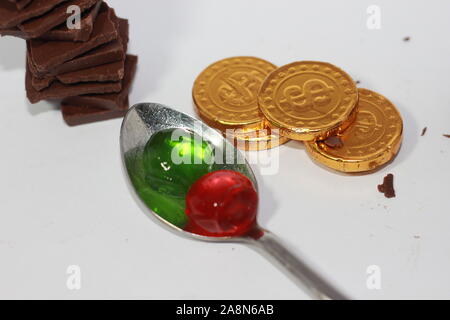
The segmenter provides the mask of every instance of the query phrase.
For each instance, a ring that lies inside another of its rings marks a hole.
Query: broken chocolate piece
[[[21,10],[31,3],[32,0],[9,0],[10,2],[15,3],[17,10]]]
[[[124,59],[119,61],[83,69],[82,70],[74,71],[54,76],[49,76],[42,78],[32,77],[32,85],[36,90],[40,91],[48,87],[54,81],[58,80],[66,84],[71,84],[81,82],[89,82],[98,81],[102,82],[113,81],[118,81],[122,79],[124,74]],[[119,25],[120,41],[122,42],[125,53],[128,41],[128,20],[119,19]]]
[[[396,196],[393,184],[394,177],[393,174],[388,174],[384,179],[382,185],[378,185],[378,188],[379,192],[384,193],[385,197],[388,198],[392,198]]]
[[[82,83],[70,85],[63,84],[59,82],[55,82],[46,89],[39,91],[35,90],[32,85],[31,81],[32,75],[27,67],[26,76],[26,86],[27,96],[31,103],[36,103],[42,100],[49,99],[59,99],[70,96],[86,94],[120,92],[122,87],[120,82],[96,82]]]
[[[54,41],[45,41],[38,39],[29,40],[28,43],[29,53],[28,51],[29,60],[33,69],[40,73],[46,73],[53,68],[60,65],[93,49],[101,45],[118,38],[117,18],[113,10],[103,3],[102,8],[97,17],[91,37],[88,41],[84,42]]]
[[[12,29],[0,30],[0,35],[9,35],[26,39],[30,39],[39,37],[53,28],[65,22],[70,17],[70,13],[67,13],[67,6],[75,5],[79,7],[81,12],[84,12],[94,6],[100,0],[72,0],[56,7],[46,14],[42,16],[31,19],[21,24],[17,27]]]
[[[450,134],[443,134],[444,137],[449,138],[450,138]]]
[[[27,40],[29,39],[27,34],[26,34],[17,27],[13,27],[15,28],[4,29],[0,29],[0,36],[10,36],[20,38]]]
[[[119,61],[108,64],[105,64],[98,66],[82,70],[64,74],[56,76],[58,80],[65,84],[72,84],[82,82],[98,82],[119,81],[123,79],[124,73],[124,61]]]
[[[12,35],[27,39],[27,65],[25,78],[26,94],[32,104],[45,99],[63,99],[62,110],[64,118],[69,125],[98,121],[124,116],[129,107],[128,95],[137,65],[137,56],[126,55],[128,43],[128,21],[117,18],[113,9],[101,0],[0,0],[0,35]],[[67,12],[68,6],[77,6],[81,12],[81,28],[71,30],[65,22],[73,14]]]
[[[425,135],[427,131],[427,127],[424,127],[422,131],[421,136],[424,136]]]
[[[125,75],[122,81],[122,90],[120,93],[104,94],[97,94],[85,95],[70,97],[63,99],[62,105],[71,106],[82,106],[88,108],[119,109],[123,109],[126,100],[129,94],[130,89],[135,75],[138,57],[133,55],[127,55],[125,63]]]
[[[74,126],[107,120],[124,117],[128,110],[128,97],[122,109],[107,110],[109,109],[96,108],[79,106],[74,106],[63,104],[61,108],[64,120],[70,126]]]
[[[124,47],[119,39],[95,49],[86,54],[69,61],[50,70],[48,74],[37,73],[32,68],[30,64],[30,70],[34,76],[45,77],[57,75],[91,67],[94,66],[121,60],[123,60],[125,56]]]
[[[69,41],[85,41],[89,40],[93,30],[94,23],[102,4],[102,0],[100,0],[97,4],[92,7],[87,14],[83,15],[81,21],[81,29],[68,29],[66,24],[62,24],[62,25],[40,36],[40,38],[44,40]]]
[[[56,76],[57,77],[49,77],[41,79],[32,78],[32,87],[38,91],[41,91],[46,88],[50,86],[54,82],[60,82],[64,84],[74,84],[82,82],[110,82],[119,81],[123,79],[124,73],[124,61],[119,61],[108,64],[106,64],[77,71]]]
[[[56,77],[53,77],[53,76],[40,79],[35,77],[32,74],[31,77],[31,84],[35,90],[40,91],[44,89],[49,87],[56,79]]]
[[[68,0],[35,0],[30,4],[20,11],[17,10],[16,4],[9,1],[0,1],[0,29],[7,29],[12,28],[17,26],[21,23],[25,21],[44,14],[63,2]]]
[[[63,100],[61,108],[64,119],[68,125],[72,126],[116,118],[124,116],[128,110],[129,106],[128,96],[135,74],[138,56],[128,55],[125,64],[125,76],[122,82],[123,89],[120,93],[114,94],[85,95],[83,96],[67,98]]]
[[[125,52],[128,40],[128,35],[129,29],[128,20],[124,19],[119,19],[118,22],[120,37],[119,38],[92,50],[76,58],[54,67],[46,72],[39,72],[35,69],[34,69],[32,64],[28,65],[34,77],[41,78],[52,76],[87,68],[94,66],[108,63],[125,59]],[[126,39],[126,43],[122,43],[122,39]],[[29,47],[27,55],[29,58]]]
[[[343,143],[342,139],[338,136],[332,136],[323,141],[325,144],[326,145],[331,148],[341,148],[343,147]]]
[[[27,40],[38,37],[43,40],[75,41],[87,41],[92,33],[93,23],[97,14],[101,4],[100,0],[94,0],[99,2],[90,10],[94,15],[87,14],[81,21],[81,29],[68,29],[65,23],[55,29],[51,30],[51,29],[59,24],[59,23],[56,19],[60,18],[64,13],[63,11],[59,11],[59,16],[55,13],[58,8],[66,8],[67,5],[61,5],[46,15],[26,21],[24,24],[17,27],[6,29],[0,29],[0,35],[5,36],[11,36],[21,38]],[[31,25],[35,24],[35,28]]]

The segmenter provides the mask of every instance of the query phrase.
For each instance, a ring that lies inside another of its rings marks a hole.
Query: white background
[[[260,223],[279,235],[299,254],[304,256],[352,297],[360,299],[399,298],[450,298],[450,204],[450,140],[441,135],[450,132],[450,37],[450,1],[393,1],[207,0],[108,1],[120,16],[129,18],[131,26],[130,52],[140,55],[139,71],[130,102],[161,102],[193,115],[190,89],[200,70],[216,60],[235,55],[255,55],[281,65],[297,60],[318,60],[332,62],[348,72],[365,87],[382,93],[397,105],[404,118],[405,138],[400,154],[391,165],[374,174],[358,176],[336,174],[313,163],[300,143],[292,142],[280,148],[280,170],[275,176],[259,176],[261,198]],[[204,243],[186,240],[164,230],[147,218],[129,194],[121,168],[119,153],[120,120],[69,128],[53,105],[44,102],[31,106],[25,98],[24,83],[25,45],[20,39],[2,38],[0,42],[0,143],[0,298],[48,298],[253,299],[308,298],[278,270],[257,253],[241,245]],[[66,270],[69,265],[80,265],[82,274],[82,286],[80,291],[68,291]],[[396,199],[387,199],[375,188],[389,172],[395,173]],[[379,5],[381,12],[381,30],[369,30],[366,25],[368,5]],[[366,268],[377,264],[381,270],[381,290],[368,290]],[[423,138],[419,135],[426,125],[429,131]]]

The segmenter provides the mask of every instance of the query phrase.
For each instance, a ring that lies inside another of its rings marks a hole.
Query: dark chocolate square
[[[26,39],[38,38],[53,28],[65,22],[70,16],[67,12],[68,6],[75,5],[79,7],[82,13],[88,10],[101,1],[99,0],[71,0],[55,7],[44,15],[26,21],[16,27],[4,30],[0,30],[0,35],[8,35]],[[78,30],[73,30],[74,32],[78,32],[83,29]]]
[[[118,38],[118,25],[114,10],[103,4],[96,20],[92,34],[89,40],[85,42],[53,41],[46,41],[38,39],[34,39],[27,41],[28,47],[28,55],[31,69],[36,70],[32,73],[48,73],[48,71],[93,49],[101,45]]]
[[[87,95],[67,98],[62,101],[61,108],[63,117],[67,124],[71,126],[84,124],[121,117],[125,115],[129,107],[129,101],[128,97],[135,74],[138,57],[129,54],[127,57],[125,69],[126,69],[125,76],[122,83],[123,90],[119,93],[113,94],[107,94]]]
[[[58,75],[54,76],[49,76],[42,78],[32,77],[32,85],[36,90],[40,91],[48,87],[55,81],[59,81],[66,84],[70,84],[82,82],[92,82],[97,81],[101,82],[118,81],[122,79],[124,74],[124,66],[125,56],[124,59],[115,62],[104,64]],[[119,19],[119,25],[120,41],[122,42],[125,52],[128,42],[128,21],[124,19]]]
[[[19,11],[15,3],[8,1],[2,0],[4,1],[0,1],[0,29],[7,29],[15,27],[25,21],[42,15],[48,12],[56,6],[68,0],[34,0],[27,6],[23,9]]]

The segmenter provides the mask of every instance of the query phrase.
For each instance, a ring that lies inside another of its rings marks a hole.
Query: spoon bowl
[[[188,232],[167,221],[148,207],[140,196],[132,182],[130,172],[127,166],[127,157],[133,154],[143,153],[145,147],[150,138],[159,131],[167,129],[183,129],[198,134],[204,141],[208,141],[222,161],[221,168],[236,171],[242,173],[252,181],[257,193],[258,189],[256,178],[250,166],[241,152],[218,132],[197,119],[166,106],[155,103],[141,103],[132,107],[126,115],[122,124],[120,139],[121,154],[124,168],[131,191],[146,214],[170,231],[187,238],[211,242],[237,242],[249,245],[266,256],[271,260],[313,298],[318,299],[346,299],[346,297],[317,273],[306,262],[290,252],[279,239],[270,232],[258,226],[251,232],[243,236],[221,237],[215,237],[205,236]]]
[[[176,128],[188,130],[198,133],[201,132],[200,136],[206,141],[210,143],[219,154],[228,150],[233,150],[227,154],[226,162],[223,166],[224,168],[244,173],[253,183],[256,190],[258,192],[257,180],[250,166],[241,152],[237,149],[217,131],[209,127],[202,122],[185,114],[160,104],[154,103],[141,103],[132,107],[125,117],[121,129],[120,143],[123,166],[127,174],[129,185],[141,207],[166,228],[180,235],[198,240],[213,242],[243,242],[247,241],[247,237],[212,237],[204,236],[188,232],[172,224],[150,209],[142,200],[133,185],[131,181],[126,162],[127,155],[131,153],[142,153],[146,144],[153,134],[162,130]]]

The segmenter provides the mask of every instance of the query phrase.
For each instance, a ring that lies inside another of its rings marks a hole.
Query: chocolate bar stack
[[[101,0],[0,0],[0,34],[18,37],[27,40],[27,53],[26,88],[28,98],[32,104],[48,99],[61,101],[61,109],[65,122],[71,126],[120,117],[124,116],[129,107],[128,96],[137,66],[137,56],[127,54],[129,26],[128,20],[117,17],[114,10]],[[69,25],[68,20],[73,18],[73,7],[81,13],[79,24]]]

